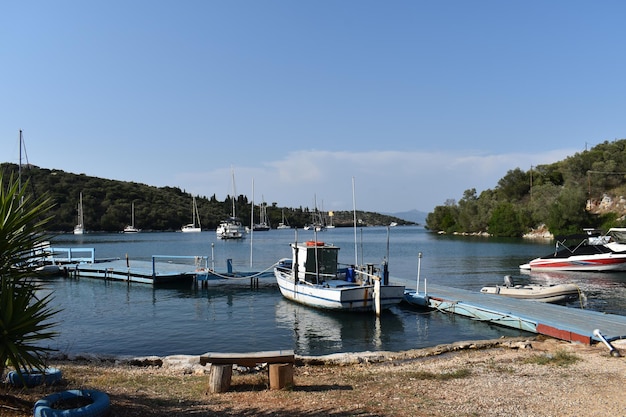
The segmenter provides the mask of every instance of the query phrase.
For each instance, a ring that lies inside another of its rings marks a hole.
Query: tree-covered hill
[[[89,231],[100,231],[113,232],[120,231],[131,222],[132,202],[135,208],[135,226],[143,230],[167,231],[179,230],[183,224],[191,223],[193,196],[177,187],[157,187],[131,182],[124,182],[68,173],[61,170],[40,168],[33,165],[23,165],[21,170],[22,174],[22,181],[28,192],[35,196],[47,195],[51,197],[55,205],[49,214],[54,216],[47,226],[51,232],[71,232],[77,221],[77,211],[80,193],[82,193],[85,228]],[[224,201],[218,201],[214,195],[210,197],[202,196],[195,196],[203,229],[215,229],[219,222],[230,215],[233,206],[229,195]],[[275,228],[282,219],[283,209],[287,221],[293,227],[301,227],[311,222],[313,207],[285,208],[273,203],[267,206],[267,213],[271,225]],[[398,218],[377,213],[358,211],[357,218],[363,226],[384,225],[396,222],[401,225],[413,223]],[[240,194],[236,199],[236,212],[246,226],[250,226],[250,202],[246,196]],[[345,211],[334,211],[333,224],[338,227],[352,226],[354,214],[350,209]],[[17,179],[19,168],[17,164],[3,163],[0,167],[4,180],[8,181],[12,174]],[[255,208],[255,218],[258,222],[259,209],[258,204]]]
[[[488,189],[477,195],[475,188],[466,190],[459,201],[449,200],[429,213],[426,220],[426,227],[433,231],[451,233],[478,233],[485,232],[495,236],[520,236],[544,224],[555,235],[577,233],[586,227],[606,228],[616,226],[625,226],[626,205],[622,196],[626,196],[626,139],[611,141],[607,141],[588,150],[576,154],[556,163],[532,167],[527,171],[517,168],[508,171],[494,189]]]

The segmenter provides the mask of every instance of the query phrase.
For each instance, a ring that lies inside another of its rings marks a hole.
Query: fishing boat
[[[79,196],[79,201],[77,209],[77,223],[74,228],[73,233],[76,235],[80,235],[84,234],[84,219],[83,210],[82,195],[82,191]]]
[[[216,230],[216,235],[218,239],[226,240],[229,239],[243,239],[245,236],[246,230],[242,224],[241,220],[236,217],[235,200],[235,194],[236,196],[234,177],[234,171],[232,171],[232,184],[233,188],[232,205],[232,215],[226,219],[220,222]]]
[[[194,233],[201,232],[201,226],[200,219],[196,203],[196,199],[197,198],[193,197],[192,204],[192,223],[182,226],[181,231],[185,233]]]
[[[131,224],[126,226],[123,230],[123,233],[136,233],[140,232],[140,229],[137,229],[134,224],[135,220],[134,211],[134,202],[132,202],[131,205]]]
[[[376,311],[377,305],[380,310],[386,309],[401,302],[405,287],[401,285],[389,285],[388,280],[388,273],[385,263],[383,268],[376,268],[370,264],[365,267],[359,267],[349,266],[341,267],[338,262],[339,247],[319,241],[308,241],[301,243],[291,243],[293,259],[281,259],[274,271],[278,286],[283,296],[288,299],[308,306],[325,309],[353,311]]]
[[[481,293],[499,295],[513,298],[530,300],[549,303],[564,303],[576,300],[580,297],[580,291],[579,287],[573,284],[567,284],[545,285],[535,284],[515,285],[510,275],[504,276],[504,285],[485,286],[481,289]]]
[[[554,252],[548,255],[534,259],[526,264],[520,265],[520,269],[536,271],[626,271],[626,228],[611,228],[606,234],[602,235],[595,229],[585,229],[585,234],[571,235],[557,239]],[[567,240],[580,242],[576,245],[567,246]]]

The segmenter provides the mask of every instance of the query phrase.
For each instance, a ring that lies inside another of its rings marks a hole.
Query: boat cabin
[[[338,270],[338,259],[339,247],[319,241],[308,241],[296,245],[292,244],[293,259],[296,263],[297,273],[298,280],[318,284],[324,281],[336,279]]]

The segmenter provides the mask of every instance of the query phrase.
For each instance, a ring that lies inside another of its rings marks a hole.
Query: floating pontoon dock
[[[409,291],[413,294],[404,297],[410,304],[419,305],[424,305],[442,312],[452,313],[478,320],[549,336],[563,340],[580,342],[588,344],[602,340],[593,332],[597,328],[607,340],[626,339],[626,316],[615,315],[528,300],[517,299],[460,289],[428,284],[428,294],[420,293],[415,296],[415,291]]]
[[[210,282],[222,282],[238,280],[242,282],[249,277],[251,285],[258,286],[258,278],[273,277],[272,266],[267,270],[258,272],[244,271],[237,271],[233,266],[232,259],[226,259],[226,271],[218,271],[213,268],[209,267],[209,258],[205,256],[188,256],[152,255],[151,261],[130,259],[127,257],[123,259],[96,259],[94,248],[51,248],[51,256],[47,259],[53,263],[60,265],[66,274],[76,278],[83,277],[131,282],[156,285],[169,284],[167,285],[199,282],[206,286]],[[213,259],[210,264],[214,264]]]

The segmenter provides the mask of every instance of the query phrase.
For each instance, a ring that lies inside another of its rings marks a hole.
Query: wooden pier
[[[482,321],[544,335],[564,340],[590,344],[594,341],[599,342],[603,341],[595,334],[594,330],[598,329],[607,340],[626,339],[626,316],[615,315],[528,300],[517,299],[501,296],[429,284],[427,295],[410,291],[411,295],[405,295],[405,299],[411,304],[418,305],[424,305],[442,312],[451,313]]]

